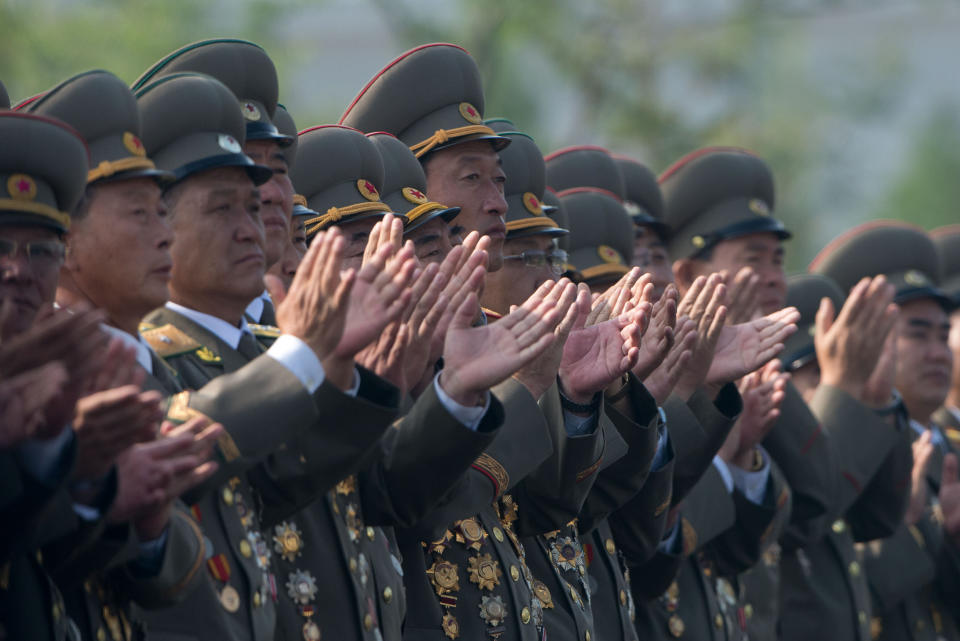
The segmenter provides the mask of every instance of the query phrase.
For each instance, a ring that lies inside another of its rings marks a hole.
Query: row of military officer
[[[955,452],[960,423],[960,377],[952,369],[950,316],[960,292],[960,229],[928,233],[903,223],[879,222],[857,227],[824,248],[805,275],[785,279],[782,254],[790,233],[775,216],[771,167],[750,151],[717,147],[695,150],[657,177],[642,164],[594,146],[569,147],[544,156],[532,138],[507,119],[484,119],[482,86],[475,60],[455,44],[424,45],[399,56],[365,85],[337,123],[298,130],[279,100],[278,74],[266,51],[250,42],[222,38],[188,45],[162,58],[130,87],[105,70],[85,72],[0,113],[0,426],[4,523],[0,563],[0,639],[341,639],[387,640],[497,639],[960,639],[960,493]]]

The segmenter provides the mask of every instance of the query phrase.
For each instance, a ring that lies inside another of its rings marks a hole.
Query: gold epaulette
[[[276,338],[281,335],[281,331],[277,326],[249,323],[248,326],[254,335],[258,337]]]
[[[946,428],[944,431],[951,444],[954,448],[960,448],[960,430],[953,428]]]
[[[168,324],[150,329],[141,330],[141,335],[160,357],[167,358],[195,350],[202,345],[172,324]]]

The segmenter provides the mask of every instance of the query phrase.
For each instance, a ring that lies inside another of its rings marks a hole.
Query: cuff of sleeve
[[[770,476],[770,456],[759,446],[758,450],[763,458],[764,463],[760,470],[754,471],[748,471],[736,466],[729,466],[728,470],[732,476],[735,487],[741,491],[752,503],[759,505],[763,503],[766,489]]]
[[[157,539],[139,542],[138,547],[139,553],[136,559],[131,562],[134,573],[138,576],[155,576],[160,570],[162,566],[168,537],[168,529],[165,529]]]
[[[297,337],[287,334],[282,334],[265,353],[281,364],[297,377],[311,395],[318,389],[325,379],[325,371],[319,359],[310,347]],[[355,387],[360,387],[358,382]]]
[[[732,493],[734,489],[734,480],[729,467],[725,461],[718,455],[715,455],[713,459],[713,464],[719,473],[727,490],[728,493]]]
[[[663,408],[658,408],[660,417],[658,424],[658,439],[657,448],[651,466],[651,471],[658,471],[672,459],[673,452],[670,442],[669,431],[667,428],[666,414]]]
[[[567,435],[571,437],[589,435],[593,432],[597,424],[597,414],[595,414],[585,417],[574,414],[564,409],[563,414],[564,423]]]
[[[439,382],[439,372],[434,378],[434,388],[439,400],[446,410],[455,418],[470,430],[476,431],[490,406],[491,398],[489,391],[485,393],[485,401],[483,406],[475,407],[470,407],[462,405],[449,396],[443,389]]]

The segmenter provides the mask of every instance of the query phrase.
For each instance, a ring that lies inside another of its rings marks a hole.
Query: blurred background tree
[[[959,52],[960,7],[946,0],[598,0],[587,3],[571,0],[236,0],[0,0],[0,78],[16,100],[41,91],[74,73],[96,67],[108,68],[130,82],[161,56],[189,42],[210,37],[246,37],[263,45],[278,64],[282,99],[302,127],[336,120],[354,95],[386,62],[410,47],[430,41],[453,41],[473,52],[486,84],[486,116],[507,116],[535,137],[544,153],[569,144],[595,143],[638,157],[659,173],[687,151],[712,143],[752,148],[773,164],[777,181],[777,212],[796,233],[788,252],[788,268],[800,271],[832,236],[860,222],[877,216],[905,219],[928,228],[959,221],[960,83],[943,81],[954,76],[953,63]]]

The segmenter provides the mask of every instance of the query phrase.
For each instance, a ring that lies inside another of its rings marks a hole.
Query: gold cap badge
[[[425,194],[419,190],[411,187],[405,187],[401,190],[404,198],[408,201],[415,204],[423,204],[428,202]]]
[[[219,134],[218,139],[218,145],[226,151],[233,153],[241,153],[242,148],[238,141],[230,135],[224,134]]]
[[[368,200],[373,201],[379,201],[380,197],[379,193],[375,185],[371,182],[364,179],[357,180],[357,188],[361,195]]]
[[[35,199],[37,194],[37,187],[35,182],[29,175],[18,173],[10,176],[7,182],[7,191],[14,200],[30,201]]]
[[[136,135],[131,132],[124,132],[123,137],[123,143],[125,147],[132,155],[140,157],[146,157],[146,151],[142,142]]]
[[[915,286],[923,286],[929,284],[929,280],[925,274],[917,270],[910,270],[905,273],[904,279],[906,283]]]
[[[624,264],[624,261],[618,251],[607,245],[600,245],[597,249],[598,256],[606,263],[615,264]]]
[[[256,121],[260,120],[261,116],[260,111],[257,106],[247,101],[242,108],[242,112],[245,119],[252,121]]]
[[[691,240],[692,245],[697,248],[703,248],[706,243],[705,239],[699,235],[695,235]]]
[[[482,124],[482,119],[480,113],[472,104],[465,102],[459,104],[459,110],[464,119],[473,124]]]
[[[755,198],[749,200],[748,204],[748,208],[754,213],[758,215],[763,215],[765,216],[770,214],[770,209],[766,202],[760,199]]]
[[[536,195],[530,192],[524,193],[522,198],[525,208],[532,214],[536,216],[543,215],[542,206],[540,201]]]

